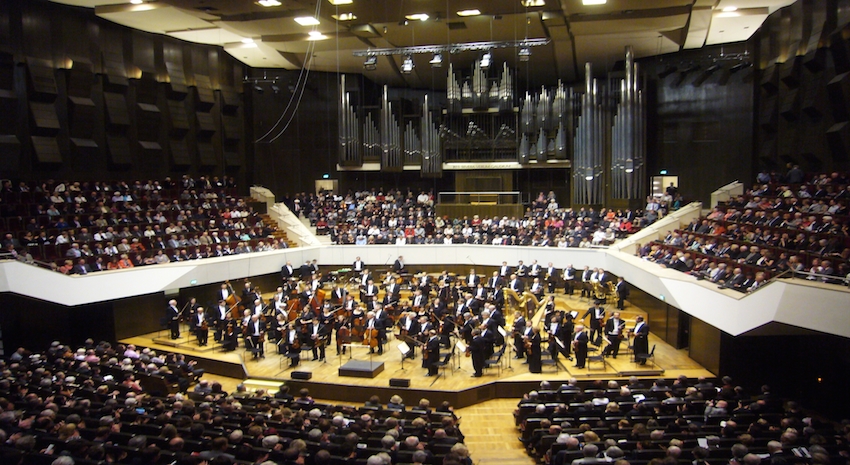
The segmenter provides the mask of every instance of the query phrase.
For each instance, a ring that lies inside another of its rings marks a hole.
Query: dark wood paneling
[[[116,340],[132,337],[160,330],[160,318],[165,316],[167,301],[162,292],[113,301],[112,305],[114,310],[114,330]]]
[[[726,372],[721,373],[720,356],[721,336],[722,332],[718,329],[696,318],[691,318],[689,349],[689,356],[713,373],[720,375]]]

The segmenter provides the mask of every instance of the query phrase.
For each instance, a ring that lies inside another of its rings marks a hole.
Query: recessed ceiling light
[[[329,38],[325,35],[318,31],[310,31],[308,34],[308,40],[313,40],[311,41],[320,40],[324,40]]]
[[[721,12],[716,14],[715,16],[719,18],[725,18],[738,17],[742,15],[738,12],[736,11],[733,11],[729,12]]]
[[[429,15],[424,13],[419,13],[417,14],[406,15],[405,17],[406,19],[411,20],[425,21],[429,19]]]
[[[479,15],[481,14],[480,10],[476,9],[466,9],[468,10],[463,10],[457,11],[457,15],[462,17],[475,16]]]
[[[737,11],[738,8],[735,6],[729,6],[722,8],[722,11],[725,12],[733,12]]]
[[[272,7],[281,6],[281,2],[277,0],[258,0],[258,4],[264,7]]]
[[[582,4],[587,6],[588,5],[602,5],[607,3],[607,0],[582,0]]]
[[[524,0],[521,2],[524,7],[540,7],[545,6],[545,0]]]
[[[343,5],[352,4],[353,2],[353,0],[329,0],[329,3],[336,6],[337,5]]]
[[[332,19],[333,18],[339,21],[351,21],[357,19],[356,15],[352,13],[342,13],[338,15],[332,15]]]
[[[130,0],[131,5],[132,4],[136,4],[136,5],[144,3],[143,2],[143,0]]]
[[[294,17],[295,22],[302,26],[310,26],[319,25],[320,21],[314,17],[308,16],[301,17]]]
[[[249,44],[254,43],[254,40],[251,38],[245,38],[240,41],[245,44]]]

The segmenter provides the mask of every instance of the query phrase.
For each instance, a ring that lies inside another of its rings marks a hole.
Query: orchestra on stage
[[[411,274],[400,255],[387,272],[374,274],[358,256],[352,267],[323,275],[314,259],[295,269],[289,261],[281,268],[281,284],[267,301],[261,290],[246,279],[238,290],[226,280],[209,299],[210,305],[204,308],[194,296],[179,309],[176,300],[169,300],[163,323],[171,332],[172,339],[180,338],[180,321],[187,323],[199,346],[207,346],[210,330],[215,342],[225,351],[235,351],[240,345],[255,359],[264,359],[267,343],[294,368],[299,365],[304,352],[310,353],[313,361],[325,361],[328,346],[338,354],[344,354],[356,347],[368,348],[370,354],[383,355],[390,335],[399,343],[400,357],[413,360],[419,354],[428,376],[435,376],[442,359],[440,348],[453,355],[456,348],[472,359],[475,377],[481,376],[488,359],[501,356],[512,345],[509,355],[525,361],[532,373],[541,373],[541,355],[546,351],[557,364],[560,355],[570,361],[575,353],[577,368],[584,368],[589,344],[598,346],[604,356],[617,357],[623,341],[635,336],[634,351],[646,353],[649,326],[643,317],[629,330],[619,311],[610,314],[603,307],[609,293],[613,293],[621,310],[625,285],[621,277],[615,282],[605,270],[586,267],[580,272],[570,265],[562,270],[538,264],[510,266],[505,262],[490,278],[471,269],[465,277],[444,271],[437,276],[424,273]],[[577,291],[594,304],[579,318],[579,313],[556,308],[555,289],[562,289],[568,297]],[[510,329],[506,323],[505,313],[512,315]]]

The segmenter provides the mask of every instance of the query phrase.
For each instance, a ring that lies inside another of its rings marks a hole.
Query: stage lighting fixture
[[[406,55],[402,64],[401,68],[401,72],[404,74],[411,74],[415,66],[411,55]]]
[[[376,70],[377,66],[377,56],[375,55],[371,55],[366,58],[366,59],[364,63],[364,69],[370,71]]]
[[[531,49],[528,47],[521,47],[518,52],[519,61],[524,62],[525,62],[529,61],[531,54]]]
[[[435,53],[433,57],[429,62],[433,68],[440,68],[442,65],[443,58],[441,53]]]
[[[490,51],[486,51],[488,52],[485,52],[480,61],[480,66],[482,70],[486,70],[490,67],[492,59],[492,56]]]

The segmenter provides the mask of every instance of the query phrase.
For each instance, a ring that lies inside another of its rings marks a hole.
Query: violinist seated
[[[307,326],[307,336],[309,339],[312,347],[313,361],[320,360],[325,361],[325,348],[330,334],[329,327],[320,321],[318,317],[315,315]]]
[[[278,344],[278,352],[290,359],[290,367],[294,367],[298,366],[300,362],[301,342],[301,333],[291,324],[289,324],[282,333],[282,337]]]
[[[238,343],[238,333],[235,328],[235,326],[232,322],[228,322],[223,332],[222,339],[222,346],[225,351],[232,351],[236,350]]]
[[[209,331],[207,319],[203,307],[198,307],[192,318],[192,325],[198,341],[199,346],[206,346],[208,338]]]

